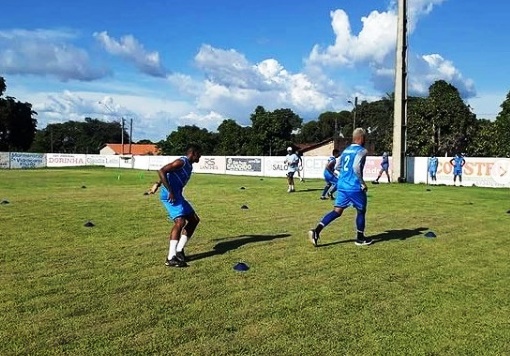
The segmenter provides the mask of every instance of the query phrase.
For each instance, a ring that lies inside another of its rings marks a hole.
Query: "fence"
[[[35,153],[0,152],[0,169],[26,169],[52,167],[101,166],[112,168],[147,170],[156,170],[179,156],[123,156],[107,155]],[[194,172],[200,173],[258,176],[271,177],[285,177],[287,167],[282,156],[272,156],[268,157],[260,156],[247,157],[231,156],[202,156],[199,163],[194,165]],[[463,169],[463,184],[487,187],[503,187],[510,188],[510,158],[488,158],[466,157],[466,164]],[[406,161],[407,179],[409,183],[428,183],[428,157],[408,157]],[[328,156],[313,157],[303,156],[303,175],[307,178],[322,178]],[[451,158],[447,157],[439,157],[439,162],[437,174],[437,184],[453,185],[452,167],[449,162]],[[376,180],[380,167],[381,157],[368,156],[363,173],[366,181]],[[383,176],[382,183],[386,181]],[[390,157],[390,168],[392,162]]]

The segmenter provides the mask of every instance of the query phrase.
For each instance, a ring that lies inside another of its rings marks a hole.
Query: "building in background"
[[[161,153],[155,144],[116,144],[108,143],[100,150],[99,154],[104,155],[157,155]]]

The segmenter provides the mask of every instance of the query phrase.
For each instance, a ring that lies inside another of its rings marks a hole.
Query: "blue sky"
[[[122,117],[133,120],[133,139],[162,140],[179,125],[192,124],[214,131],[224,119],[231,118],[243,125],[250,124],[249,116],[259,104],[267,109],[290,108],[306,121],[316,118],[321,112],[352,109],[348,101],[358,96],[359,100],[376,100],[393,91],[396,29],[396,0],[333,0],[310,1],[229,0],[85,1],[54,0],[50,1],[19,0],[2,4],[2,20],[0,24],[0,73],[7,81],[7,95],[32,103],[38,114],[38,129],[48,124],[91,117],[112,120]],[[409,95],[427,95],[428,87],[436,80],[443,79],[455,85],[479,118],[495,119],[510,88],[510,54],[506,37],[510,30],[510,1],[490,1],[484,6],[476,0],[409,0]]]

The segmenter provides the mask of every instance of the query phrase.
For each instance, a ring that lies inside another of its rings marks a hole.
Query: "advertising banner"
[[[510,187],[510,158],[487,158],[465,157],[465,164],[462,170],[462,185],[470,186],[474,185],[482,187]],[[437,184],[444,184],[453,185],[453,165],[449,162],[453,157],[439,157],[437,176]],[[427,165],[420,168],[427,171]],[[457,185],[459,183],[457,178]]]
[[[7,152],[0,152],[0,169],[8,169],[10,168],[9,161],[9,153]]]
[[[46,157],[47,157],[47,167],[64,167],[83,166],[87,166],[87,158],[85,154],[65,154],[57,153],[59,154],[52,153],[48,153]]]
[[[41,168],[46,166],[46,159],[45,154],[37,153],[25,153],[11,152],[9,157],[10,161],[10,168],[13,169]]]
[[[226,174],[239,175],[255,175],[257,176],[262,175],[262,157],[230,157],[226,157]]]
[[[288,166],[285,162],[285,156],[271,156],[269,157],[264,157],[264,173],[263,171],[264,176],[273,177],[285,177],[287,172]]]
[[[105,166],[107,161],[107,156],[105,155],[93,155],[90,154],[86,155],[86,163],[87,165],[98,166]]]
[[[199,163],[194,164],[193,169],[194,172],[199,173],[224,174],[225,174],[226,166],[226,160],[224,156],[201,156]]]

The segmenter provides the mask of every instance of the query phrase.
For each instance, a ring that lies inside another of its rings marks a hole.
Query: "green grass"
[[[270,178],[194,175],[185,193],[203,219],[185,252],[194,258],[187,269],[169,269],[163,265],[168,247],[167,236],[171,226],[157,197],[142,194],[156,178],[156,173],[100,168],[0,171],[0,199],[11,202],[0,206],[0,355],[86,354],[263,355],[510,355],[510,308],[509,285],[510,189],[431,187],[420,185],[370,185],[366,232],[378,242],[368,247],[354,246],[354,212],[352,208],[323,231],[320,248],[314,248],[306,238],[306,231],[331,209],[331,202],[318,199],[323,182],[317,179],[297,184],[298,193],[287,194],[285,178]],[[245,261],[251,268],[242,274],[231,269],[237,261]],[[423,233],[433,229],[437,239],[424,238]],[[89,219],[97,225],[91,229],[83,226]],[[250,209],[239,209],[245,203]]]

